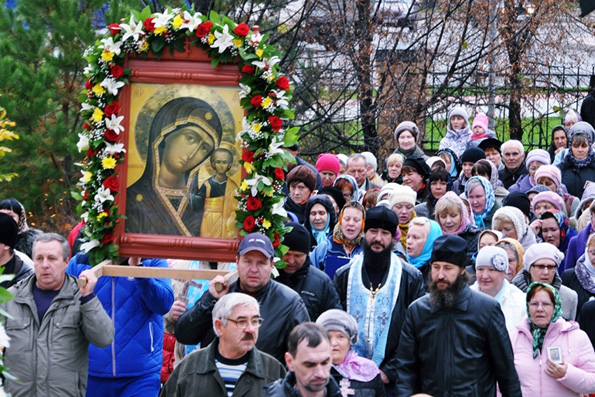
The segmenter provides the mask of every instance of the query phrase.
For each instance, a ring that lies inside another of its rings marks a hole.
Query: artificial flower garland
[[[288,216],[283,207],[284,196],[282,192],[287,162],[293,162],[293,157],[281,148],[293,145],[297,139],[297,127],[285,128],[295,113],[288,107],[292,91],[288,78],[280,73],[278,64],[280,60],[278,50],[265,43],[267,37],[243,23],[238,24],[213,12],[206,16],[184,8],[169,8],[163,13],[152,13],[148,7],[141,12],[133,12],[129,18],[118,24],[109,25],[109,31],[84,55],[89,63],[84,73],[87,78],[83,92],[81,114],[85,122],[77,144],[79,151],[86,153],[82,168],[82,177],[78,183],[80,190],[72,194],[81,201],[79,207],[84,225],[82,234],[85,241],[81,248],[89,254],[91,264],[95,265],[107,258],[114,260],[118,258],[118,248],[114,241],[114,229],[121,218],[114,200],[121,187],[115,169],[117,164],[123,162],[126,151],[120,137],[124,129],[118,97],[122,88],[127,84],[130,71],[123,68],[125,58],[129,55],[145,57],[150,53],[159,58],[165,49],[182,52],[187,44],[203,49],[210,56],[213,67],[226,62],[238,62],[242,75],[240,82],[240,104],[246,111],[237,139],[241,141],[243,167],[247,175],[238,190],[238,208],[236,212],[236,222],[242,236],[256,231],[266,234],[273,242],[277,258],[281,258],[288,248],[281,244],[283,234],[287,231],[282,221]]]

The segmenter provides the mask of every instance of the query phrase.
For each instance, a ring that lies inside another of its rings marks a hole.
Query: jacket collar
[[[15,286],[16,290],[15,301],[21,303],[25,303],[31,301],[33,296],[33,286],[36,282],[36,275],[33,274]],[[62,300],[63,299],[72,301],[78,289],[77,284],[74,277],[66,274],[64,282],[58,294],[54,299],[54,301]]]
[[[217,369],[215,362],[215,355],[219,342],[219,338],[215,338],[211,344],[206,347],[207,353],[207,359],[197,362],[196,373],[202,375],[215,372]],[[263,379],[265,378],[263,364],[260,355],[255,353],[259,352],[257,348],[255,347],[248,352],[248,360],[245,372],[249,373],[255,377]]]

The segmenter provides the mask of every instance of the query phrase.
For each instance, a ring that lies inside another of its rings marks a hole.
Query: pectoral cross
[[[339,384],[342,397],[347,397],[355,394],[355,390],[350,388],[350,380],[346,378],[343,378],[340,382]]]

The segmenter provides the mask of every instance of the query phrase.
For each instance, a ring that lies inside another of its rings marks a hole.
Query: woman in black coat
[[[595,137],[595,131],[591,125],[585,122],[578,122],[571,127],[569,134],[569,150],[560,167],[562,176],[562,182],[567,188],[570,195],[577,197],[582,197],[584,186],[586,182],[595,180],[595,154],[592,147]]]

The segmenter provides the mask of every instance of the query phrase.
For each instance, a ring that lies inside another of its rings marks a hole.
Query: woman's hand
[[[541,230],[541,229],[543,221],[544,220],[538,219],[534,221],[530,224],[530,227],[533,232],[534,232],[535,236],[537,236]]]
[[[546,373],[550,376],[557,379],[564,377],[566,374],[567,369],[567,365],[564,361],[561,365],[553,361],[549,358],[548,358],[547,362]]]

